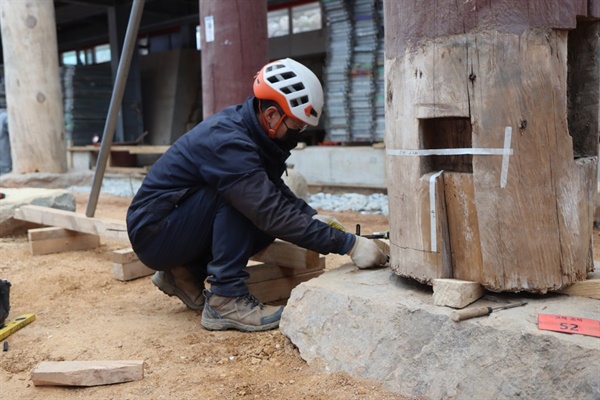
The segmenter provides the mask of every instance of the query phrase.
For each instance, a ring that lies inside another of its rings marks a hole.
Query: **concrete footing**
[[[600,338],[539,330],[537,326],[538,314],[555,314],[600,320],[600,301],[591,299],[557,295],[493,294],[473,305],[497,306],[502,305],[491,301],[528,301],[526,306],[494,312],[488,316],[457,322],[450,320],[451,308],[434,306],[431,288],[396,276],[390,269],[360,270],[349,263],[300,285],[294,289],[283,314],[280,329],[299,349],[301,356],[310,364],[328,371],[342,370],[358,377],[381,381],[388,389],[410,396],[422,396],[433,399],[560,399],[565,398],[600,399]]]

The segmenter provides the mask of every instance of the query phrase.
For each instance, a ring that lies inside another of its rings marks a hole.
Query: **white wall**
[[[299,150],[292,150],[292,154],[288,160],[288,164],[293,164],[295,169],[306,179],[309,185],[354,186],[361,186],[379,188],[386,188],[385,155],[385,149],[377,149],[370,146],[354,147],[322,146],[309,146]]]

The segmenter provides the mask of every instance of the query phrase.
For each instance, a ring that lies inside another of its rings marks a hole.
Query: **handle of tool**
[[[451,319],[456,322],[472,318],[489,315],[493,310],[491,307],[472,307],[466,309],[453,311],[451,314]]]

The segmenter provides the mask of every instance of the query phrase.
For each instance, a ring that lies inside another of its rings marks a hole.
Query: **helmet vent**
[[[269,66],[266,68],[266,72],[270,72],[277,69],[285,68],[285,65],[281,64],[276,64],[274,65]]]
[[[274,84],[275,83],[285,81],[296,77],[296,73],[289,71],[291,72],[284,72],[280,74],[276,74],[267,78],[269,82]]]
[[[306,89],[305,88],[304,84],[300,82],[290,86],[284,87],[283,86],[280,90],[285,94],[288,94],[302,90]]]
[[[302,97],[291,100],[290,103],[293,106],[291,107],[296,107],[300,105],[308,103],[308,96],[302,96]]]

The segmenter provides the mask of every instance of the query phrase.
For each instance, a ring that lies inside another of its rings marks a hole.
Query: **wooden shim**
[[[433,296],[434,304],[438,306],[447,306],[455,308],[462,308],[477,300],[485,294],[485,290],[483,288],[478,282],[474,282],[452,279],[433,279]]]
[[[113,384],[139,380],[143,379],[144,370],[143,369],[144,361],[140,360],[120,360],[116,361],[61,361],[53,362],[45,361],[40,363],[32,370],[31,379],[35,386],[49,385],[70,386],[91,386]]]
[[[372,239],[372,240],[380,249],[383,253],[389,257],[390,253],[390,248],[389,239]]]
[[[586,297],[596,299],[600,299],[600,272],[595,272],[590,274],[588,280],[584,281],[577,282],[563,289],[557,291],[557,293],[573,296]]]
[[[130,246],[129,248],[120,249],[113,252],[113,262],[116,263],[125,264],[133,262],[139,260],[137,256]]]
[[[113,252],[113,275],[115,279],[122,281],[127,281],[150,275],[156,272],[156,271],[144,265],[138,258],[132,248],[125,248]]]
[[[41,228],[28,230],[28,237],[30,245],[31,255],[41,255],[69,251],[84,250],[96,248],[100,245],[100,239],[98,235],[83,233],[62,228],[56,227]]]
[[[320,266],[321,261],[319,253],[302,248],[290,243],[281,240],[277,240],[268,247],[250,258],[251,260],[261,262],[268,264],[275,264],[284,267],[308,270]]]
[[[113,275],[115,279],[122,281],[127,281],[150,275],[155,273],[156,271],[144,265],[141,261],[138,260],[133,262],[123,264],[119,263],[113,263]]]
[[[293,276],[253,283],[248,284],[250,293],[257,297],[261,302],[266,303],[288,299],[290,296],[292,290],[301,283],[309,280],[322,274],[322,269],[317,271],[300,274]]]
[[[325,257],[319,257],[320,262],[319,265],[313,267],[305,271],[303,269],[300,274],[298,269],[289,268],[274,264],[264,264],[250,265],[246,267],[246,271],[251,275],[246,281],[247,284],[269,281],[282,278],[287,278],[303,274],[304,273],[320,271],[324,270],[325,266]]]
[[[103,236],[115,239],[129,241],[126,225],[123,221],[113,219],[88,217],[83,214],[46,207],[30,205],[25,205],[15,210],[14,218],[20,220],[31,222],[43,225],[59,227],[79,232]]]
[[[443,173],[435,178],[436,173],[428,173],[421,176],[413,189],[411,196],[397,193],[406,200],[404,207],[397,207],[394,213],[390,213],[390,225],[411,226],[411,229],[404,229],[392,233],[390,251],[390,268],[399,275],[412,278],[422,283],[430,284],[433,278],[452,278],[452,264],[444,195]],[[403,185],[410,185],[409,181],[405,181]],[[401,170],[399,163],[396,170]],[[433,219],[432,211],[436,211]],[[400,236],[397,240],[393,235]],[[407,212],[410,208],[414,212]],[[434,207],[431,209],[432,201]]]
[[[482,258],[477,213],[474,201],[473,175],[469,173],[444,172],[445,199],[446,203],[450,244],[453,270],[453,278],[463,280],[480,282],[482,278]]]

